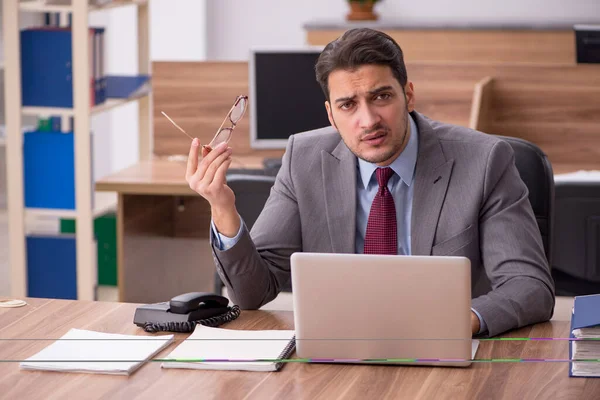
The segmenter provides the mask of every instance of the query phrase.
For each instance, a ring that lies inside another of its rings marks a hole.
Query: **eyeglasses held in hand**
[[[224,142],[229,142],[233,131],[245,113],[247,106],[248,96],[240,95],[236,99],[233,105],[223,121],[217,132],[209,144],[206,146],[209,151]],[[161,111],[162,114],[177,128],[192,140],[194,139],[172,120],[165,112]],[[230,126],[224,127],[229,119]]]

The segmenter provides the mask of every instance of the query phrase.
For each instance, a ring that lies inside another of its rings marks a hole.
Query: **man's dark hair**
[[[407,82],[407,74],[402,51],[399,45],[388,35],[382,32],[367,28],[357,28],[346,31],[342,36],[328,44],[321,53],[315,66],[316,78],[322,89],[327,100],[330,101],[328,82],[329,75],[335,70],[340,69],[352,71],[366,64],[386,65],[390,67],[395,77],[400,84],[403,90]]]

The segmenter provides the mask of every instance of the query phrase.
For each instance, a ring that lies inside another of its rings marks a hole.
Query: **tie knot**
[[[380,188],[383,187],[387,187],[387,184],[390,178],[394,173],[393,169],[388,167],[384,167],[386,168],[377,168],[376,171],[376,175],[378,183]]]

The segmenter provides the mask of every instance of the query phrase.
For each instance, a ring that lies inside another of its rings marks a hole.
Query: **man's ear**
[[[412,82],[410,81],[409,80],[405,86],[405,91],[406,105],[408,112],[410,112],[414,111],[415,107],[415,99],[414,86]]]
[[[326,101],[325,104],[326,109],[329,121],[332,127],[334,127],[337,131],[337,128],[332,114],[332,110],[329,101]]]

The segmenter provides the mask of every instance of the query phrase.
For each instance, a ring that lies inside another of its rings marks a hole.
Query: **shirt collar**
[[[418,148],[418,128],[411,115],[409,113],[408,115],[410,126],[410,136],[407,145],[400,155],[394,160],[390,166],[394,171],[407,186],[412,185],[417,158]],[[365,189],[367,189],[374,172],[378,167],[377,165],[358,158],[358,166],[361,179]]]

